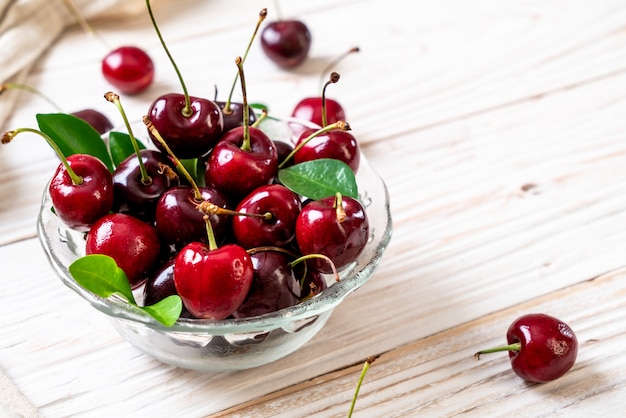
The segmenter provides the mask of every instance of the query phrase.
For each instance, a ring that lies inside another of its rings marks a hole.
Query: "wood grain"
[[[448,416],[622,416],[626,406],[623,351],[626,308],[626,117],[626,5],[622,0],[585,1],[415,1],[411,13],[404,1],[283,2],[283,14],[305,18],[315,37],[309,64],[292,72],[280,71],[255,48],[245,64],[251,101],[269,103],[278,115],[286,115],[300,98],[318,94],[320,74],[332,59],[355,44],[362,49],[335,67],[342,77],[331,91],[346,107],[349,121],[366,157],[388,184],[394,223],[394,236],[373,279],[339,305],[322,331],[299,351],[272,364],[243,372],[206,374],[173,368],[147,357],[125,342],[105,319],[55,279],[36,238],[35,221],[43,188],[58,161],[40,139],[24,137],[0,148],[0,258],[2,265],[0,304],[6,308],[0,322],[0,366],[45,416],[277,416],[345,417],[364,358],[380,356],[370,368],[356,408],[355,417]],[[236,72],[234,58],[243,52],[260,6],[251,0],[237,2],[184,0],[154,3],[165,34],[193,95],[225,94]],[[474,363],[473,352],[500,342],[513,317],[532,310],[559,315],[577,331],[581,344],[578,363],[568,375],[544,385],[528,385],[511,373],[506,356],[492,355]],[[110,88],[99,77],[100,50],[78,27],[69,29],[39,62],[27,80],[70,111],[93,106],[119,122],[117,111],[101,97]],[[139,120],[155,95],[180,88],[146,18],[94,22],[112,44],[134,40],[148,49],[157,63],[158,78],[151,91],[122,99],[128,114]],[[34,113],[51,111],[42,100],[24,93],[4,129],[35,125]]]

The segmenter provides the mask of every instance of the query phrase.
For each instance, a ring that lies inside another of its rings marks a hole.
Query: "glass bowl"
[[[109,317],[115,329],[130,343],[145,353],[163,362],[183,368],[201,371],[226,371],[247,369],[267,364],[294,352],[314,336],[326,323],[335,307],[372,277],[391,238],[392,230],[388,191],[384,182],[369,164],[366,157],[362,156],[357,176],[361,201],[365,204],[370,226],[370,238],[364,250],[356,261],[340,272],[340,282],[329,278],[329,286],[315,297],[297,305],[274,312],[249,318],[218,320],[202,320],[181,318],[171,327],[164,326],[137,308],[114,296],[105,299],[86,290],[76,283],[68,271],[68,266],[76,259],[85,254],[85,234],[69,229],[51,210],[52,204],[46,187],[43,196],[37,224],[38,237],[53,269],[63,283],[78,294],[95,308]],[[274,124],[269,120],[264,129],[276,135],[289,135],[283,124]]]

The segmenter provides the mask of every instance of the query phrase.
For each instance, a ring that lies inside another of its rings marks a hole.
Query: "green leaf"
[[[79,285],[92,292],[106,299],[113,294],[117,293],[123,295],[130,303],[135,303],[128,279],[124,271],[118,267],[114,259],[110,256],[99,254],[90,254],[77,259],[69,267],[69,272]]]
[[[52,139],[66,157],[75,154],[88,154],[98,158],[113,172],[113,165],[106,146],[100,135],[93,127],[83,120],[70,114],[58,113],[53,114],[37,114],[36,117],[38,124],[40,130],[52,138]]]
[[[178,319],[182,311],[182,299],[177,295],[172,295],[152,305],[141,307],[136,304],[127,276],[111,256],[100,254],[91,254],[76,259],[69,267],[69,272],[77,283],[84,288],[101,297],[106,298],[114,294],[118,294],[122,296],[132,305],[138,308],[165,326],[172,326]]]
[[[177,295],[171,295],[152,305],[140,308],[143,310],[165,326],[172,326],[178,319],[182,311],[182,299]]]
[[[116,167],[125,159],[129,156],[135,153],[130,136],[125,133],[113,131],[109,133],[109,148],[113,163]],[[146,149],[145,145],[137,139],[136,140],[139,149]]]
[[[198,187],[205,187],[205,174],[206,168],[203,161],[197,157],[193,159],[184,159],[180,161],[184,167],[195,181]]]
[[[286,168],[279,170],[278,176],[281,183],[294,192],[301,195],[309,198],[315,200],[334,195],[338,192],[345,196],[349,196],[354,198],[358,198],[358,189],[354,173],[350,167],[340,160],[324,158],[305,162]]]

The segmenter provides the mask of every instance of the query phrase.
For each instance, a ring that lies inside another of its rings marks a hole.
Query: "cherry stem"
[[[326,99],[326,89],[328,85],[333,84],[338,82],[340,78],[340,76],[337,72],[332,72],[329,79],[324,85],[322,91],[322,127],[325,127],[327,124]]]
[[[251,152],[251,141],[250,137],[249,124],[249,109],[247,101],[247,97],[246,88],[245,78],[243,68],[243,61],[241,57],[237,57],[235,61],[238,68],[239,76],[241,83],[243,99],[243,143],[241,147],[242,151]]]
[[[87,21],[81,14],[75,5],[72,0],[63,0],[66,6],[76,20],[83,29],[87,33],[99,39],[103,44],[103,45],[109,49],[111,49],[108,43]]]
[[[63,164],[73,184],[77,186],[83,184],[83,178],[77,174],[75,172],[71,167],[65,156],[61,150],[58,146],[52,139],[52,138],[43,132],[36,129],[30,128],[21,128],[6,132],[3,136],[1,140],[2,144],[7,144],[12,141],[15,136],[21,133],[28,132],[37,134],[44,138],[58,156]]]
[[[104,96],[106,100],[114,104],[118,109],[122,117],[126,127],[133,147],[136,155],[138,159],[141,176],[141,180],[142,184],[146,185],[150,185],[152,183],[152,179],[149,175],[146,168],[142,158],[138,144],[134,135],[133,134],[132,129],[122,105],[120,101],[120,97],[118,94],[111,92],[107,92]]]
[[[53,106],[59,112],[63,113],[62,108],[51,99],[45,95],[41,92],[29,86],[21,84],[13,83],[7,83],[0,85],[0,96],[5,90],[12,89],[18,89],[26,91],[33,94],[37,95],[45,100]]]
[[[269,251],[273,251],[283,253],[292,257],[296,257],[296,255],[290,251],[284,248],[275,246],[259,246],[261,247],[257,247],[251,248],[246,250],[248,254],[252,255],[260,252]]]
[[[343,199],[341,193],[337,192],[335,196],[334,209],[335,207],[336,212],[336,216],[339,223],[341,223],[345,220],[346,216],[346,214],[345,210],[343,206]]]
[[[268,221],[272,219],[273,215],[269,212],[263,214],[259,214],[239,212],[218,206],[208,201],[203,201],[203,202],[196,204],[196,208],[201,212],[207,215],[220,215],[241,216],[250,217],[261,218]]]
[[[173,66],[181,85],[184,94],[185,100],[185,105],[182,111],[183,116],[190,117],[193,113],[191,107],[191,100],[185,83],[179,69],[174,60],[164,40],[154,17],[150,3],[150,0],[146,0],[146,4],[151,21],[159,39],[170,61]]]
[[[476,353],[474,355],[475,360],[479,360],[480,356],[480,355],[488,353],[500,352],[505,351],[520,351],[521,349],[521,343],[519,342],[518,342],[506,345],[492,348],[479,351]]]
[[[210,251],[211,250],[216,250],[218,247],[214,234],[211,222],[210,221],[209,215],[204,215],[205,226],[207,234],[209,246]]]
[[[321,254],[316,253],[304,255],[291,262],[289,266],[293,267],[301,262],[311,259],[322,259],[328,262],[331,267],[334,276],[336,281],[338,282],[340,281],[340,277],[332,260],[328,256]]]
[[[194,198],[197,203],[203,201],[201,193],[197,184],[182,163],[176,156],[153,124],[149,117],[146,114],[142,119],[147,128],[150,132],[157,140],[163,147],[171,158],[178,169],[188,181],[191,185],[194,191]]]
[[[258,20],[255,29],[251,38],[248,44],[245,52],[242,59],[242,63],[245,61],[262,22],[263,22],[267,15],[267,9],[265,8],[260,11]],[[230,93],[226,102],[224,106],[223,111],[226,115],[232,113],[231,104],[232,98],[237,81],[240,77],[238,73],[235,77],[231,87]]]
[[[321,88],[323,82],[322,77],[334,67],[347,56],[352,53],[355,53],[360,51],[360,47],[356,46],[350,49],[339,56],[328,65],[321,74],[319,83]]]
[[[358,395],[366,374],[369,369],[370,365],[376,360],[376,357],[368,357],[365,361],[360,375],[355,390],[351,404],[348,414],[348,418],[351,418],[354,411],[355,406]]]
[[[264,108],[260,111],[262,112],[260,116],[259,115],[257,119],[252,125],[252,127],[258,127],[262,121],[268,117],[268,110],[265,108]]]
[[[285,158],[278,166],[279,169],[283,167],[291,158],[311,140],[316,137],[322,134],[333,130],[338,129],[345,131],[351,130],[350,126],[347,122],[343,121],[338,121],[334,123],[323,127],[316,131],[310,135],[305,139],[299,143]]]

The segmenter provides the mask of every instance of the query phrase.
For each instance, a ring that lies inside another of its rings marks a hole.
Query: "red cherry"
[[[554,380],[564,375],[575,364],[578,348],[578,341],[571,327],[562,321],[549,315],[536,313],[521,316],[510,325],[507,331],[507,339],[508,345],[480,351],[474,355],[477,360],[481,354],[502,351],[508,351],[513,371],[522,379],[532,382],[545,382]]]
[[[303,144],[293,156],[295,164],[316,159],[327,158],[336,159],[345,162],[356,174],[360,163],[360,150],[357,142],[354,136],[349,132],[342,130],[332,130],[316,136],[307,141],[308,137],[317,131],[314,129],[306,129],[301,135],[296,144],[296,149],[301,144]]]
[[[213,249],[203,243],[195,242],[187,245],[177,255],[174,268],[174,280],[176,288],[185,306],[193,316],[198,318],[219,320],[227,318],[241,305],[249,291],[253,278],[254,271],[250,256],[242,247],[232,244]]]
[[[237,212],[262,215],[269,214],[267,219],[258,217],[240,216],[234,216],[232,225],[234,237],[239,244],[246,248],[251,248],[265,246],[273,246],[282,247],[292,241],[295,235],[295,224],[302,205],[297,194],[279,184],[273,184],[259,187],[241,200],[236,209]]]
[[[134,46],[122,46],[108,53],[102,60],[102,73],[107,81],[122,93],[129,94],[136,94],[145,90],[153,82],[155,70],[153,62],[149,55],[143,50]]]
[[[96,110],[90,109],[84,109],[79,111],[73,112],[71,114],[85,121],[100,133],[101,135],[113,129],[113,125],[111,121],[105,115],[100,112]]]
[[[356,260],[366,245],[369,237],[369,222],[365,210],[359,201],[352,197],[337,195],[310,202],[303,207],[296,222],[296,240],[302,254],[322,254],[330,258],[338,271]],[[320,260],[312,260],[316,269],[324,273],[331,273],[332,270],[327,263]]]
[[[270,23],[266,25],[261,34],[261,43],[262,49],[267,56],[280,67],[287,69],[293,68],[299,65],[307,58],[311,45],[312,39],[311,34],[308,28],[302,21],[296,20],[278,20]]]
[[[292,112],[293,117],[300,120],[309,121],[321,126],[323,122],[322,117],[323,112],[322,105],[322,97],[309,97],[303,99],[297,103]],[[346,115],[343,107],[339,102],[331,98],[326,98],[326,123],[331,124],[342,120],[346,120]]]
[[[93,224],[87,235],[86,242],[86,254],[104,254],[113,258],[117,264],[126,274],[132,287],[137,287],[149,276],[159,259],[161,248],[158,235],[154,227],[130,215],[120,213],[106,215]]]
[[[294,275],[290,262],[290,258],[286,253],[270,250],[253,252],[251,256],[254,270],[254,275],[251,287],[244,301],[233,313],[234,318],[250,317],[272,312],[297,304],[300,296],[300,285]]]
[[[113,184],[111,174],[106,166],[98,158],[85,154],[75,154],[67,157],[67,162],[75,173],[82,178],[82,183],[75,184],[63,163],[58,166],[49,185],[49,191],[55,212],[67,226],[73,229],[84,231],[88,230],[94,222],[109,212],[113,204]]]

